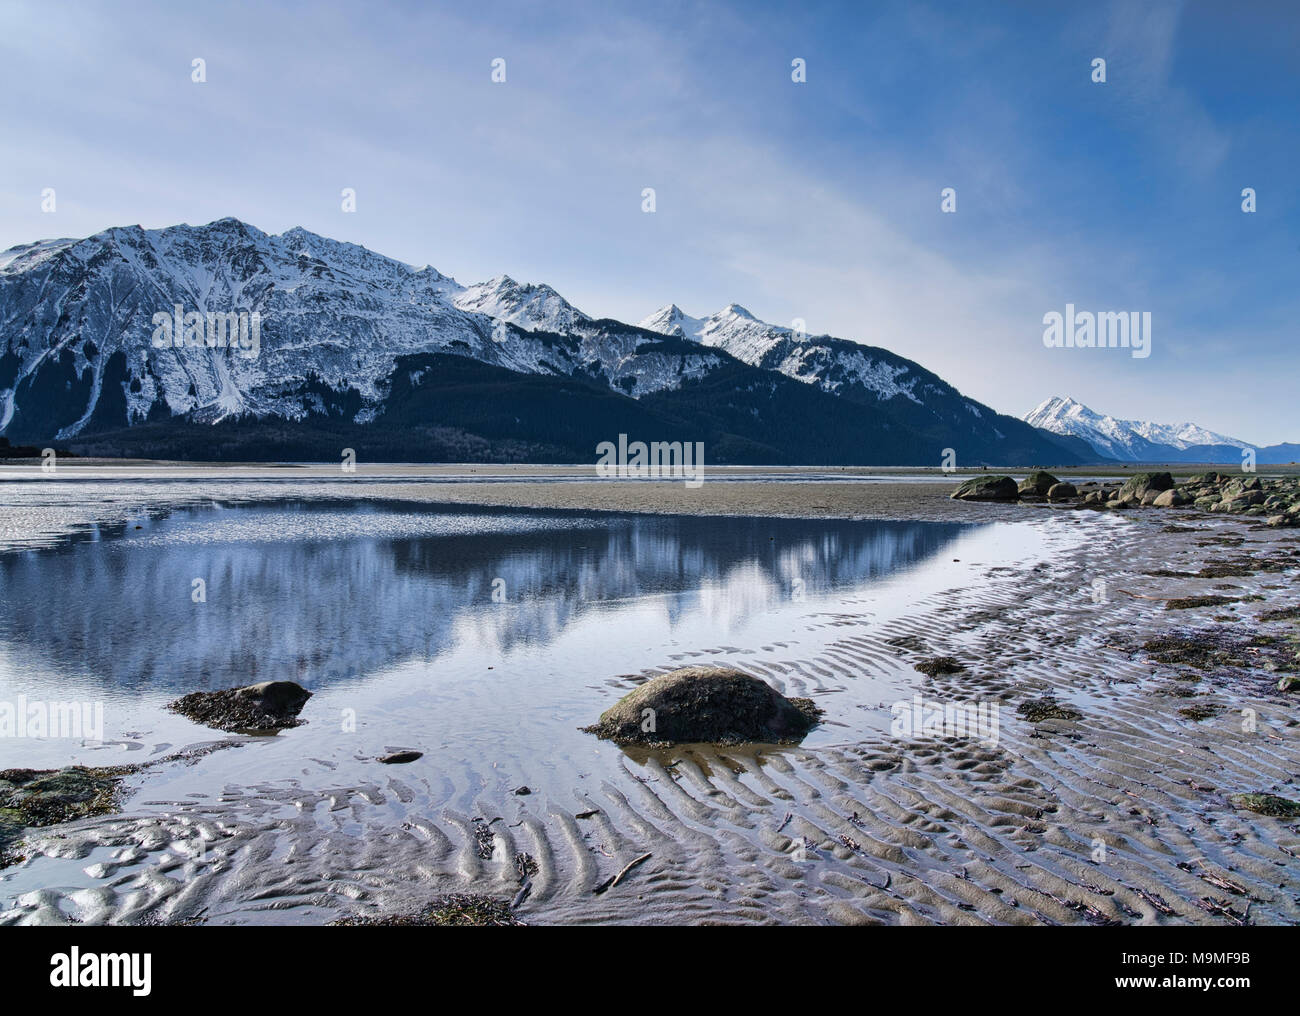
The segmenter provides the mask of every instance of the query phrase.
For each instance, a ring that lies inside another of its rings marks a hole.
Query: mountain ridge
[[[689,318],[674,307],[652,328],[588,316],[545,283],[519,283],[505,274],[467,287],[429,265],[415,267],[357,245],[294,227],[276,235],[228,216],[203,226],[115,227],[90,236],[22,244],[0,255],[0,433],[16,440],[86,441],[96,434],[118,434],[125,448],[131,428],[163,422],[210,425],[266,421],[268,433],[339,423],[365,428],[393,418],[390,401],[407,358],[425,356],[439,370],[455,355],[520,376],[589,382],[596,387],[567,386],[574,412],[601,415],[602,389],[653,408],[667,429],[698,427],[724,447],[821,462],[829,440],[845,463],[895,462],[904,448],[918,463],[938,463],[950,447],[961,464],[1073,462],[1078,458],[1027,424],[971,400],[931,370],[888,350],[829,336],[811,336],[760,321],[736,303],[705,319]],[[212,348],[212,318],[238,312],[259,315],[259,350]],[[788,407],[797,403],[805,416],[852,435],[856,446],[811,432],[803,454],[779,433],[796,426]],[[173,314],[194,316],[198,344],[158,344],[153,321]],[[643,412],[628,404],[608,419],[642,420]],[[594,452],[561,443],[551,445],[586,460]],[[698,398],[703,389],[722,405]]]
[[[1046,399],[1022,418],[1025,422],[1052,433],[1086,442],[1097,453],[1113,460],[1132,462],[1195,462],[1202,463],[1238,461],[1246,450],[1254,450],[1257,462],[1273,464],[1296,461],[1298,445],[1257,446],[1237,438],[1217,433],[1194,423],[1160,424],[1147,421],[1122,419],[1098,413],[1072,397],[1053,396]]]

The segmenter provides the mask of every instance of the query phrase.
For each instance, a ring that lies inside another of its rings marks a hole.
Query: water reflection
[[[589,611],[607,610],[614,633],[621,602],[660,598],[670,629],[689,615],[706,617],[720,632],[788,602],[813,599],[934,557],[969,527],[958,524],[623,516],[507,511],[412,511],[409,504],[303,504],[184,510],[91,533],[53,548],[0,554],[0,670],[52,671],[80,683],[170,693],[284,677],[317,688],[413,658],[433,660],[467,639],[504,652],[522,643],[546,646],[569,624]]]

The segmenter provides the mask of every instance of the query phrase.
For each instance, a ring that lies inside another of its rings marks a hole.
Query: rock
[[[1241,793],[1230,795],[1228,800],[1234,807],[1273,817],[1284,818],[1300,817],[1300,803],[1268,793],[1256,792],[1258,793]]]
[[[1130,495],[1140,499],[1147,491],[1152,490],[1158,493],[1173,488],[1175,484],[1170,473],[1166,472],[1146,473],[1137,474],[1127,480],[1120,491],[1120,499]]]
[[[1278,683],[1277,688],[1278,692],[1289,692],[1300,691],[1300,676],[1292,675],[1286,675],[1281,678]]]
[[[1290,516],[1283,514],[1278,514],[1266,518],[1266,524],[1271,527],[1285,527],[1295,524],[1295,520]]]
[[[93,768],[81,766],[71,766],[60,770],[11,769],[0,771],[0,868],[21,860],[17,848],[25,828],[49,826],[82,818],[110,813],[116,810],[121,791],[122,777],[133,771],[131,766]]]
[[[1158,493],[1151,503],[1158,507],[1166,507],[1181,506],[1187,504],[1191,499],[1188,495],[1177,489],[1175,488]]]
[[[513,915],[509,902],[482,895],[457,893],[439,897],[416,913],[347,917],[331,923],[335,926],[436,927],[461,926],[483,927],[494,926],[525,926]]]
[[[1016,483],[1010,476],[979,476],[963,482],[952,495],[950,499],[996,501],[1015,501],[1019,493]]]
[[[1190,478],[1188,484],[1201,484],[1217,482],[1220,478],[1218,473],[1213,471],[1209,471],[1204,473],[1195,475]]]
[[[401,764],[413,762],[424,756],[423,753],[415,750],[400,750],[380,757],[376,760],[383,764]]]
[[[266,732],[294,727],[302,722],[296,716],[312,693],[291,681],[269,681],[239,688],[208,692],[193,692],[169,704],[168,708],[202,724],[231,732]]]
[[[822,711],[809,699],[788,699],[756,677],[728,667],[692,666],[661,675],[633,690],[601,715],[598,723],[583,730],[619,744],[658,744],[680,742],[705,742],[731,744],[746,742],[798,742],[818,721]]]
[[[955,658],[946,656],[934,657],[920,661],[914,664],[914,669],[931,677],[943,674],[955,674],[966,670],[965,665]]]
[[[1057,501],[1070,499],[1078,496],[1078,489],[1072,484],[1068,482],[1057,482],[1048,489],[1047,494],[1048,499],[1052,501]]]
[[[1262,485],[1258,477],[1253,477],[1248,480],[1243,478],[1239,478],[1228,481],[1222,488],[1222,494],[1225,499],[1230,499],[1247,494],[1262,491]]]
[[[1134,507],[1134,502],[1129,498],[1120,499],[1116,498],[1105,502],[1105,507],[1112,509],[1128,509]]]
[[[1018,494],[1025,495],[1046,496],[1051,488],[1061,481],[1045,471],[1035,470],[1028,475],[1018,486]]]
[[[1031,722],[1037,723],[1047,719],[1059,719],[1073,721],[1081,719],[1083,715],[1078,711],[1069,707],[1061,706],[1053,696],[1048,695],[1039,699],[1022,702],[1017,708],[1017,713]]]

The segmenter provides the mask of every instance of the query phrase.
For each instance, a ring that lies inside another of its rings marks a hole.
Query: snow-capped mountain
[[[231,440],[211,455],[308,456],[344,441],[368,441],[398,459],[440,456],[590,457],[597,442],[631,429],[713,443],[714,461],[932,463],[954,448],[958,464],[1071,462],[1077,459],[1034,428],[971,400],[922,366],[888,351],[825,336],[811,337],[760,321],[736,304],[698,320],[671,306],[636,326],[587,316],[549,286],[521,284],[505,275],[467,287],[429,266],[417,267],[297,227],[274,236],[230,217],[203,226],[117,227],[84,239],[41,241],[0,253],[0,434],[16,443],[57,440],[77,447],[188,455],[213,425]],[[243,344],[226,343],[226,331],[243,314]]]
[[[398,356],[442,350],[527,374],[594,374],[609,385],[640,394],[679,384],[718,360],[704,349],[687,356],[638,358],[635,341],[605,344],[599,331],[548,286],[523,286],[504,276],[468,289],[430,267],[415,268],[352,244],[337,242],[297,227],[274,237],[234,219],[223,219],[203,227],[115,228],[83,240],[49,241],[13,249],[0,256],[0,432],[67,440],[95,424],[140,422],[164,410],[171,416],[200,412],[210,421],[246,413],[299,420],[322,408],[318,395],[304,389],[313,380],[336,392],[355,391],[366,415],[383,399]],[[179,305],[183,312],[258,312],[262,326],[256,357],[237,350],[155,346],[153,317]],[[37,395],[62,388],[70,394],[52,407]],[[494,327],[497,318],[514,327]]]
[[[1106,458],[1130,461],[1182,461],[1190,448],[1203,449],[1194,455],[1214,454],[1215,458],[1197,458],[1198,461],[1217,461],[1222,451],[1208,453],[1207,446],[1237,450],[1253,447],[1247,442],[1217,433],[1191,423],[1168,425],[1120,419],[1097,413],[1072,398],[1053,397],[1046,400],[1024,417],[1025,422],[1058,434],[1081,438]]]
[[[539,329],[559,333],[570,331],[576,324],[590,320],[587,316],[575,308],[548,285],[521,285],[505,275],[462,289],[453,296],[453,304],[461,310],[480,313],[518,325],[530,331]]]
[[[874,397],[887,400],[900,396],[922,405],[926,395],[940,394],[941,388],[924,389],[934,376],[922,377],[914,363],[885,350],[824,336],[811,336],[761,321],[738,304],[731,304],[707,318],[690,318],[673,304],[659,310],[639,323],[645,329],[686,337],[711,347],[722,349],[743,362],[779,372],[795,380],[817,385],[830,393],[856,387]],[[965,411],[978,415],[989,410],[969,400]],[[941,382],[943,395],[956,391]]]

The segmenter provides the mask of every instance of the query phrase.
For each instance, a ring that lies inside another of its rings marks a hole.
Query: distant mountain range
[[[549,286],[520,284],[506,275],[467,287],[429,267],[416,267],[298,228],[273,236],[230,217],[200,227],[114,228],[87,238],[40,241],[0,253],[0,434],[17,444],[57,443],[79,453],[218,460],[333,460],[348,446],[364,461],[595,461],[597,445],[626,433],[632,441],[702,441],[712,463],[939,464],[951,448],[958,466],[1078,463],[1092,450],[979,404],[924,367],[887,350],[766,324],[734,304],[707,318],[692,318],[670,305],[637,325],[588,317]],[[239,312],[245,316],[242,346],[226,344]]]
[[[1068,439],[1084,441],[1100,459],[1127,461],[1171,463],[1178,462],[1213,463],[1239,462],[1244,449],[1255,449],[1256,462],[1262,464],[1290,463],[1300,460],[1300,445],[1288,444],[1260,447],[1245,441],[1213,432],[1192,423],[1169,425],[1119,419],[1097,413],[1072,398],[1053,397],[1046,400],[1023,418],[1025,422]]]

